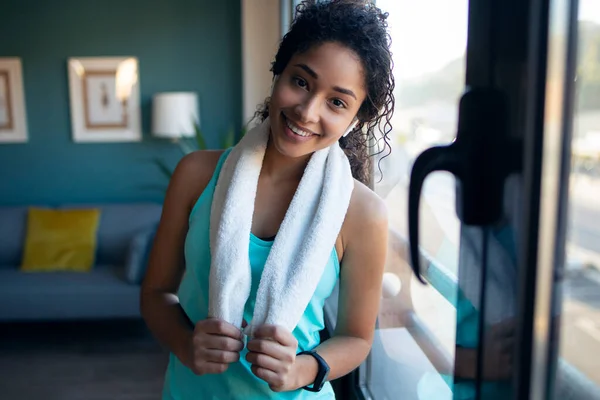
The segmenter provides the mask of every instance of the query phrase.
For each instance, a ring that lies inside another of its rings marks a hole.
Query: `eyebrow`
[[[313,79],[318,79],[318,74],[306,64],[295,64],[295,66],[300,68],[310,75]],[[343,88],[338,86],[334,86],[333,89],[338,92],[351,96],[355,99],[357,99],[357,98],[354,92],[348,89]]]

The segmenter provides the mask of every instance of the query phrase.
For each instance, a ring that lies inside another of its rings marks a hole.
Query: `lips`
[[[285,117],[285,116],[282,112],[283,119],[287,127],[288,128],[295,134],[299,136],[304,137],[318,136],[317,134],[309,130],[302,128]]]
[[[300,128],[296,125],[287,120],[287,118],[281,112],[281,124],[282,138],[287,142],[293,144],[301,144],[310,141],[315,140],[314,138],[318,136],[312,132],[304,130]]]

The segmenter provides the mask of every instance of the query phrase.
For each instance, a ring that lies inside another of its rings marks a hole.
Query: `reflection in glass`
[[[410,170],[415,157],[428,147],[451,142],[456,134],[459,99],[464,87],[468,0],[424,0],[417,2],[410,0],[377,0],[377,5],[388,13],[394,60],[395,92],[396,103],[392,131],[389,136],[392,148],[391,154],[385,149],[375,160],[374,190],[386,201],[390,215],[390,236],[386,272],[400,278],[400,287],[395,296],[383,296],[376,335],[367,369],[366,385],[373,399],[452,399],[457,312],[456,302],[459,229],[460,225],[455,213],[455,179],[449,173],[435,173],[428,178],[423,189],[421,212],[421,242],[426,258],[424,275],[430,284],[424,287],[414,277],[408,261],[406,214]]]

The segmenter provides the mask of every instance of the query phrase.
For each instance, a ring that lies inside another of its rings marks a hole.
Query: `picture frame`
[[[68,59],[69,90],[72,131],[72,137],[75,142],[136,142],[142,140],[138,59],[134,57],[78,57]]]
[[[22,63],[20,58],[12,57],[0,58],[0,143],[23,143],[28,141],[28,131],[26,114],[25,97],[23,83]]]

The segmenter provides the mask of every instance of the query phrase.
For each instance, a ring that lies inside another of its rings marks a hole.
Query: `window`
[[[460,224],[455,212],[454,176],[446,173],[435,173],[425,182],[421,203],[421,247],[430,260],[426,275],[430,285],[424,286],[414,279],[408,259],[407,239],[407,193],[412,162],[419,153],[432,146],[449,143],[454,139],[457,127],[458,102],[464,86],[468,7],[468,0],[424,0],[417,2],[409,0],[377,0],[377,6],[388,12],[394,62],[395,92],[396,106],[390,134],[391,154],[385,149],[376,159],[374,167],[374,189],[386,201],[390,215],[390,245],[385,280],[401,280],[401,288],[399,294],[389,293],[382,300],[379,319],[379,327],[363,377],[364,388],[373,399],[405,398],[451,399],[456,327],[455,298]]]
[[[374,190],[389,204],[391,235],[386,280],[400,279],[402,286],[397,296],[392,294],[382,300],[378,329],[370,358],[362,370],[361,382],[367,395],[374,399],[451,399],[456,327],[455,299],[460,225],[455,213],[454,177],[438,172],[427,179],[421,201],[421,246],[430,261],[426,276],[430,285],[422,286],[412,277],[406,244],[407,197],[410,169],[415,157],[426,148],[452,141],[456,132],[459,98],[464,87],[468,0],[427,0],[416,2],[405,0],[377,0],[378,6],[388,12],[393,46],[396,84],[396,106],[391,139],[392,153],[386,157],[387,151],[378,156],[383,176],[376,162]],[[588,399],[600,396],[600,374],[597,361],[600,350],[600,191],[600,4],[595,0],[580,0],[576,106],[572,146],[572,168],[569,185],[569,228],[566,263],[562,287],[560,329],[560,351],[554,398]]]

